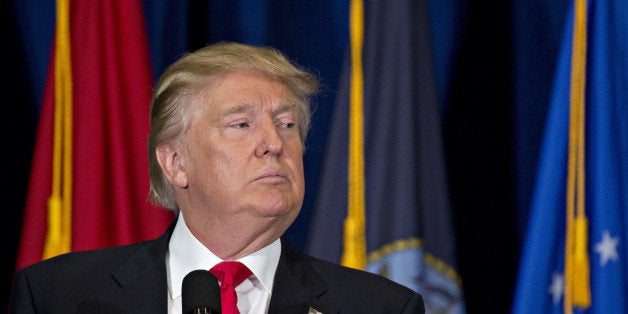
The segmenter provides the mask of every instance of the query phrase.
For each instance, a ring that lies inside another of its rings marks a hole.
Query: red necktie
[[[237,286],[250,276],[252,275],[252,272],[242,263],[235,261],[224,261],[214,266],[210,270],[220,282],[221,300],[221,305],[223,314],[239,314],[239,311],[237,307],[237,295],[234,288]]]

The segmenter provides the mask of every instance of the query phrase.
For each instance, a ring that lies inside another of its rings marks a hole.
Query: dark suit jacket
[[[11,294],[10,313],[167,313],[167,275],[165,258],[173,226],[162,236],[154,240],[125,246],[65,254],[30,266],[16,272]],[[308,256],[292,250],[284,243],[275,278],[269,313],[306,313],[310,307],[324,313],[425,313],[422,297],[411,290],[382,277],[366,272],[354,270]]]

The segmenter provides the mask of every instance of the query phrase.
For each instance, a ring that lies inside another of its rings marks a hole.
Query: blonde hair
[[[310,73],[301,69],[292,63],[281,53],[275,49],[228,42],[223,42],[208,46],[184,55],[166,69],[156,84],[151,100],[150,119],[151,128],[148,139],[148,150],[150,185],[149,202],[177,211],[178,207],[173,188],[166,179],[162,170],[157,161],[156,150],[157,146],[177,138],[182,134],[187,122],[188,97],[197,94],[221,77],[230,73],[243,72],[254,72],[278,80],[289,89],[297,100],[299,119],[298,123],[301,141],[305,144],[311,116],[310,98],[318,90],[318,80]]]

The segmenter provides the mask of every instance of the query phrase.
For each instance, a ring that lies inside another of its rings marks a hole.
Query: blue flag
[[[561,51],[559,57],[539,165],[534,196],[532,201],[528,229],[522,253],[512,313],[628,313],[628,84],[628,5],[627,1],[591,0],[586,5],[587,32],[586,37],[586,72],[583,119],[585,127],[584,138],[584,181],[584,211],[588,224],[586,252],[588,256],[590,279],[584,284],[579,283],[574,289],[588,289],[591,301],[586,305],[579,305],[572,301],[573,293],[565,283],[570,282],[565,274],[566,264],[566,237],[569,212],[566,203],[568,188],[568,156],[570,123],[570,88],[573,35],[575,6],[569,8]]]
[[[428,313],[465,313],[461,280],[456,270],[455,244],[448,193],[437,95],[434,75],[426,5],[425,1],[392,1],[366,0],[364,4],[363,80],[364,184],[365,188],[364,209],[366,249],[367,253],[366,270],[389,278],[422,294]],[[347,60],[343,77],[340,84],[323,167],[306,249],[309,254],[338,263],[343,252],[343,222],[347,215],[349,122],[349,75],[351,63]]]

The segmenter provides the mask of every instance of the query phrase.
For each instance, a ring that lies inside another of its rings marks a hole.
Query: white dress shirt
[[[183,278],[191,271],[199,269],[208,270],[222,260],[205,247],[190,231],[183,220],[183,215],[179,211],[179,216],[171,237],[166,258],[168,286],[168,314],[181,314],[182,310],[181,291]],[[268,313],[274,278],[281,251],[280,239],[277,240],[256,252],[237,260],[245,264],[254,274],[235,288],[239,302],[237,302],[240,313]]]

